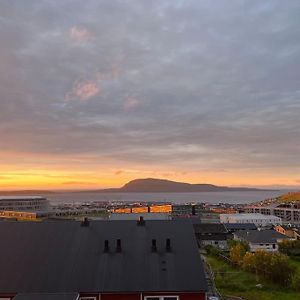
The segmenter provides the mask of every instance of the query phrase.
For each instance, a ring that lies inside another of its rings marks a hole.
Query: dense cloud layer
[[[70,0],[58,1],[6,0],[0,2],[0,130],[1,152],[46,155],[55,161],[60,156],[87,155],[82,164],[101,163],[105,160],[138,164],[145,168],[156,165],[166,170],[174,168],[185,170],[214,170],[247,169],[254,173],[260,168],[270,172],[281,172],[299,182],[300,140],[300,4],[299,0],[281,1],[257,1],[141,0],[96,0],[92,1]]]

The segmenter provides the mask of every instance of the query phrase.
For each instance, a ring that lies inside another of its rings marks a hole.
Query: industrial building
[[[261,227],[262,227],[274,225],[278,225],[282,224],[282,221],[280,217],[269,215],[265,215],[257,213],[244,213],[242,214],[220,214],[220,222],[223,223],[252,223],[256,225],[254,226]]]
[[[51,209],[49,201],[45,197],[33,196],[0,196],[0,218],[12,219],[23,220],[35,220],[40,218],[47,217],[51,213]]]

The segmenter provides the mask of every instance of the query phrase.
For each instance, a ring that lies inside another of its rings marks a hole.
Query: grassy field
[[[241,297],[246,300],[295,300],[300,299],[300,293],[296,292],[291,289],[285,289],[259,279],[257,281],[255,275],[247,272],[242,271],[238,269],[233,268],[225,262],[220,260],[213,257],[207,257],[207,260],[215,273],[215,282],[218,289],[222,295],[230,295],[237,296]],[[300,270],[300,261],[292,261],[293,265]],[[263,287],[257,287],[256,284],[261,284]]]

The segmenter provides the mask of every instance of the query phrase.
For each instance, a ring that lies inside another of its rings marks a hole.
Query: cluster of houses
[[[286,225],[282,225],[281,219],[275,216],[267,216],[260,214],[250,214],[221,215],[220,219],[222,223],[207,224],[195,221],[193,225],[199,248],[209,245],[217,247],[222,250],[227,250],[228,246],[227,241],[232,239],[246,242],[249,246],[251,252],[262,250],[269,252],[273,252],[278,251],[278,244],[285,240],[300,240],[300,227],[294,226],[290,224]]]
[[[207,275],[198,249],[209,245],[228,250],[228,239],[234,239],[247,242],[251,251],[263,250],[271,252],[278,250],[278,243],[284,240],[300,239],[300,233],[297,227],[282,225],[281,218],[259,214],[221,214],[218,223],[204,223],[194,211],[189,218],[162,218],[160,214],[153,214],[144,217],[126,214],[126,219],[102,220],[85,220],[81,222],[70,220],[45,220],[41,222],[5,221],[0,222],[0,236],[2,243],[0,250],[0,300],[115,300],[205,300],[208,296]]]

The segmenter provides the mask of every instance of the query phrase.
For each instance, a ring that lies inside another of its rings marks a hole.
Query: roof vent
[[[192,204],[192,215],[195,216],[196,214],[196,209],[195,204]]]
[[[167,238],[166,241],[166,250],[167,252],[171,252],[172,248],[171,247],[171,242],[170,238]]]
[[[90,222],[89,221],[87,217],[86,216],[82,222],[81,221],[81,226],[84,227],[89,227]]]
[[[157,246],[156,239],[152,239],[152,247],[151,248],[152,252],[157,252]]]
[[[137,220],[137,225],[140,226],[145,226],[145,221],[143,217],[141,216],[140,215],[138,222]]]
[[[122,253],[121,239],[117,239],[116,252],[120,253],[121,251]]]
[[[109,242],[110,241],[106,240],[104,242],[104,253],[108,253],[109,251]]]

